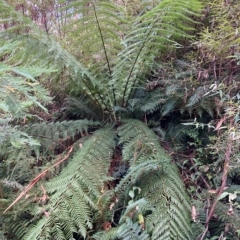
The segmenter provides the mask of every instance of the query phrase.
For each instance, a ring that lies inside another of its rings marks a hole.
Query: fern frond
[[[63,110],[65,115],[72,117],[84,119],[83,118],[98,120],[102,118],[102,109],[97,108],[97,106],[94,106],[86,97],[82,96],[78,98],[75,98],[71,97],[65,99]]]
[[[98,209],[96,202],[101,195],[100,191],[102,187],[107,174],[113,149],[115,144],[113,139],[114,135],[113,131],[109,129],[101,129],[103,130],[96,131],[92,137],[82,144],[83,145],[74,155],[67,166],[63,170],[60,175],[54,178],[45,184],[46,189],[50,196],[50,201],[48,205],[44,207],[49,214],[48,218],[43,217],[39,224],[41,225],[41,229],[36,233],[36,227],[30,225],[30,228],[23,239],[67,239],[72,238],[72,234],[75,232],[86,238],[87,229],[92,229],[92,211],[97,211]]]
[[[129,161],[131,166],[127,175],[123,178],[115,189],[117,194],[121,200],[126,202],[127,199],[126,194],[132,186],[136,186],[141,189],[140,197],[146,199],[150,206],[154,208],[150,213],[146,214],[146,231],[151,235],[151,239],[190,239],[191,230],[189,226],[190,219],[188,198],[184,192],[184,187],[177,172],[177,169],[172,164],[169,157],[160,146],[157,136],[143,123],[135,120],[130,120],[125,122],[119,129],[120,142],[123,144],[123,158]]]
[[[95,122],[91,120],[83,119],[85,120],[77,120],[57,122],[45,123],[45,122],[38,124],[27,125],[21,128],[22,130],[28,134],[33,137],[41,143],[41,147],[42,151],[47,152],[55,151],[54,150],[61,142],[72,139],[77,135],[82,136],[88,134],[88,129],[91,128],[96,128],[100,126],[100,122]]]
[[[188,101],[187,105],[186,106],[186,107],[190,107],[194,105],[200,101],[203,97],[203,96],[205,93],[205,91],[203,87],[199,87],[194,94],[195,95],[192,95]]]
[[[67,145],[88,134],[88,132],[100,127],[100,123],[85,119],[85,120],[66,121],[49,123],[45,122],[37,124],[31,124],[20,127],[13,128],[9,126],[7,131],[4,131],[4,137],[0,132],[0,136],[5,140],[0,144],[5,150],[1,151],[0,158],[4,159],[5,165],[9,170],[4,173],[1,177],[9,177],[10,175],[18,181],[22,181],[22,179],[28,180],[30,181],[34,174],[36,174],[39,168],[37,166],[41,166],[50,161],[56,159],[54,155],[64,152]],[[13,169],[8,168],[12,165]],[[32,169],[33,165],[37,168]]]
[[[147,92],[146,96],[142,99],[141,99],[139,104],[137,105],[140,105],[140,110],[144,112],[145,113],[150,114],[154,112],[159,110],[160,108],[165,102],[164,93],[159,90],[158,90],[151,92]]]
[[[15,66],[8,62],[12,53],[12,47],[21,50],[21,42],[17,41],[13,43],[14,42],[8,41],[0,41],[0,57],[4,58],[6,63],[0,63],[0,81],[1,87],[0,98],[1,102],[0,104],[0,108],[5,114],[5,118],[9,118],[9,115],[13,115],[15,119],[22,118],[28,116],[29,108],[34,105],[40,107],[42,110],[47,111],[43,104],[48,103],[53,99],[49,95],[49,91],[39,84],[36,78],[45,74],[54,72],[53,69],[41,68],[33,66],[31,67],[19,67]]]
[[[8,21],[12,22],[12,28],[11,23],[7,30],[1,33],[6,40],[20,40],[24,47],[22,52],[13,55],[12,61],[20,63],[23,65],[29,65],[38,64],[44,66],[51,64],[51,68],[56,68],[60,72],[65,72],[77,85],[79,89],[79,92],[84,91],[95,103],[109,111],[113,105],[113,98],[112,94],[104,88],[102,82],[97,79],[95,75],[82,64],[71,54],[67,51],[56,41],[44,32],[39,30],[37,26],[30,21],[30,20],[2,1],[0,3],[0,12],[4,15],[4,19],[8,18]],[[20,31],[16,36],[12,31],[16,31],[16,29]],[[26,32],[24,26],[31,30]],[[103,100],[103,94],[105,95]]]
[[[119,227],[118,232],[118,239],[125,240],[131,239],[136,240],[150,240],[150,237],[148,233],[142,230],[142,226],[137,223],[138,222],[134,223],[130,218],[127,218],[125,223]]]
[[[108,71],[108,76],[111,76],[113,60],[114,58],[121,48],[120,41],[121,41],[119,33],[123,31],[122,26],[125,22],[124,18],[123,20],[124,10],[120,6],[115,3],[107,1],[98,1],[92,2],[88,0],[82,1],[73,1],[68,5],[66,6],[66,10],[71,10],[70,18],[69,22],[66,27],[68,32],[70,33],[69,38],[74,39],[73,44],[74,49],[78,49],[81,45],[79,51],[83,53],[81,54],[91,65],[100,62],[102,66],[101,67]],[[93,56],[93,59],[89,59],[89,56]]]
[[[140,163],[142,162],[141,157],[145,158],[146,159],[151,158],[156,159],[156,153],[159,153],[159,156],[161,160],[169,159],[166,155],[166,154],[159,144],[157,136],[150,130],[147,128],[145,124],[139,121],[135,120],[130,120],[124,124],[119,128],[120,144],[124,143],[128,143],[124,146],[123,151],[123,159],[131,162],[131,166],[138,162]]]
[[[162,109],[161,108],[162,114],[162,116],[166,116],[167,115],[179,105],[179,102],[180,104],[182,100],[178,97],[176,96],[174,96],[168,99],[167,100]]]
[[[192,29],[189,23],[194,22],[187,16],[194,15],[202,8],[199,2],[194,0],[186,2],[181,0],[177,1],[163,0],[158,5],[135,20],[133,24],[134,30],[127,35],[123,43],[127,47],[120,53],[114,70],[112,82],[117,89],[124,89],[121,101],[121,106],[126,106],[133,88],[139,83],[144,74],[145,71],[150,69],[155,57],[162,52],[160,51],[178,44],[176,41],[182,37],[190,37],[190,35],[186,32]]]
[[[118,228],[112,228],[108,231],[102,231],[97,233],[93,235],[93,239],[98,240],[115,240],[119,239],[117,237]]]
[[[98,82],[98,87],[105,96],[105,101],[108,94],[110,98],[108,101],[112,100],[112,104],[116,105],[116,95],[115,88],[105,79],[111,79],[113,70],[114,61],[118,53],[122,48],[121,41],[122,34],[124,30],[123,27],[126,22],[123,17],[124,15],[124,11],[122,7],[115,2],[103,1],[97,1],[93,2],[88,0],[82,1],[74,1],[65,8],[72,10],[71,11],[71,19],[67,25],[69,37],[73,43],[74,51],[80,47],[78,56],[84,59],[86,63],[94,69],[94,74]],[[107,87],[102,88],[102,84]]]

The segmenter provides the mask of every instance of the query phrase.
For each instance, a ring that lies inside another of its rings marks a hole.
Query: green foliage
[[[0,57],[5,58],[5,63],[1,63],[0,68],[0,81],[1,85],[0,102],[0,114],[1,112],[0,123],[1,132],[0,145],[10,143],[18,149],[24,145],[34,146],[32,145],[39,145],[39,142],[31,138],[27,133],[17,129],[18,128],[11,126],[11,124],[21,119],[32,118],[35,116],[29,111],[35,106],[40,107],[42,110],[47,112],[47,110],[44,106],[44,104],[49,103],[52,99],[49,95],[49,91],[39,84],[36,78],[44,74],[52,72],[54,70],[40,68],[32,66],[33,67],[24,67],[15,65],[11,65],[11,54],[13,48],[15,51],[22,50],[21,42],[17,41],[16,42],[8,41],[0,41]]]
[[[138,223],[134,223],[129,219],[127,219],[125,223],[119,227],[118,232],[118,239],[126,240],[129,239],[139,240],[141,239],[145,240],[150,239],[148,234],[146,232],[142,231],[142,227]]]
[[[169,158],[161,147],[155,134],[148,129],[144,124],[138,121],[130,120],[119,128],[120,142],[124,144],[123,155],[123,159],[130,161],[131,165],[130,169],[126,176],[122,180],[115,190],[120,197],[126,198],[124,192],[132,186],[137,186],[141,191],[140,196],[145,199],[154,209],[151,209],[151,213],[146,215],[146,230],[150,235],[152,239],[174,239],[178,238],[183,239],[190,239],[189,216],[189,204],[188,199],[183,190],[184,189],[176,169],[170,162]]]
[[[231,0],[226,2],[222,0],[220,1],[213,1],[208,4],[210,14],[206,17],[205,21],[209,21],[211,25],[206,27],[202,32],[200,40],[198,44],[200,44],[199,47],[201,50],[205,63],[214,59],[216,59],[216,64],[219,64],[220,68],[224,67],[225,63],[233,59],[238,50],[239,46],[239,36],[238,30],[239,26],[239,22],[235,20],[239,17],[240,5],[238,1]],[[215,71],[215,77],[220,77],[219,73],[222,71]],[[209,54],[205,55],[206,51]]]
[[[85,1],[51,2],[51,6],[63,14],[54,21],[64,21],[64,28],[56,27],[42,31],[42,25],[33,17],[32,8],[41,9],[41,4],[10,2],[0,1],[0,12],[2,28],[1,35],[2,39],[0,51],[2,63],[0,67],[0,74],[3,90],[0,96],[1,120],[1,143],[4,149],[1,154],[1,185],[4,189],[4,195],[0,195],[1,200],[11,201],[13,197],[12,189],[17,191],[38,172],[48,168],[51,162],[57,163],[59,159],[58,153],[66,153],[69,146],[74,146],[73,156],[60,166],[50,170],[42,181],[42,193],[36,190],[32,191],[6,215],[7,220],[5,230],[8,239],[192,239],[199,236],[204,229],[206,211],[203,207],[206,201],[201,189],[205,178],[213,188],[219,187],[226,150],[225,146],[229,139],[233,140],[233,157],[229,163],[233,180],[239,173],[239,168],[233,166],[238,162],[237,148],[239,111],[237,106],[238,98],[235,87],[230,87],[232,79],[225,84],[220,63],[232,54],[229,50],[233,44],[239,44],[229,25],[236,30],[231,13],[236,17],[236,11],[230,8],[223,22],[213,23],[211,31],[204,30],[201,34],[200,47],[202,58],[191,58],[191,53],[186,53],[186,59],[173,59],[184,52],[200,26],[197,19],[201,17],[201,4],[198,0],[128,1]],[[197,226],[198,230],[193,232],[190,225],[190,202],[175,164],[161,146],[158,137],[149,128],[146,123],[171,143],[167,150],[173,150],[170,154],[176,154],[176,145],[183,145],[181,149],[191,156],[187,159],[178,159],[181,172],[192,198],[200,199],[201,219],[193,228]],[[208,119],[223,115],[229,120],[234,115],[235,120],[234,129],[231,128],[216,139],[212,138],[212,145],[205,149],[214,149],[210,161],[203,148],[209,144]],[[47,122],[43,116],[41,124],[34,116],[41,118],[41,114],[36,113],[35,106],[47,112],[44,104],[50,101],[49,92],[39,84],[37,80],[52,90],[53,94],[64,95],[65,105]],[[231,230],[225,236],[236,236],[232,233],[240,229],[234,224],[237,214],[230,218],[218,212],[220,204],[216,207],[218,231],[214,232],[212,225],[215,221],[210,221],[207,237],[217,236],[227,222],[231,222]],[[210,6],[214,11],[211,16],[220,17],[223,8],[214,1]],[[218,171],[219,176],[212,177],[214,171],[202,170],[208,164]],[[220,30],[223,26],[230,35],[222,37]],[[216,74],[216,66],[223,85],[218,85]],[[204,128],[193,128],[200,118]],[[205,63],[214,62],[209,71],[205,69]],[[231,76],[236,73],[237,68],[232,67]],[[47,20],[42,10],[38,15]],[[114,123],[114,127],[105,127],[109,123]],[[58,86],[53,86],[54,80],[58,80]],[[146,124],[133,118],[144,119]],[[204,64],[196,62],[207,59]],[[230,57],[235,64],[237,58]],[[11,213],[17,219],[12,221]],[[72,96],[65,99],[66,93]],[[119,170],[122,165],[125,170]],[[59,93],[56,89],[64,91]],[[206,197],[210,201],[215,201]]]
[[[82,1],[72,1],[72,3],[67,5],[64,9],[69,12],[68,17],[68,21],[66,28],[67,40],[71,41],[72,45],[70,50],[74,51],[73,54],[84,59],[89,67],[93,65],[97,65],[96,72],[99,74],[103,74],[103,70],[107,71],[106,76],[111,77],[111,68],[118,53],[121,48],[121,33],[126,22],[124,18],[125,12],[123,8],[110,1],[98,1],[92,2],[88,0]],[[76,48],[78,52],[76,53]]]
[[[77,21],[81,33],[91,37],[98,47],[101,46],[103,58],[102,64],[107,67],[108,75],[99,76],[95,72],[98,67],[98,62],[92,66],[85,66],[50,37],[41,32],[28,20],[3,3],[0,6],[5,15],[12,13],[13,29],[16,29],[16,20],[20,21],[21,27],[26,25],[32,29],[27,35],[28,43],[28,54],[32,54],[27,58],[28,64],[36,60],[30,58],[35,54],[39,55],[39,59],[47,59],[48,63],[52,63],[58,67],[59,71],[63,71],[67,68],[66,74],[75,82],[71,90],[76,91],[76,86],[89,95],[94,102],[107,111],[112,111],[115,105],[126,106],[129,100],[132,91],[142,80],[139,76],[147,73],[152,67],[154,61],[154,57],[158,56],[163,46],[176,44],[177,39],[189,37],[188,31],[192,30],[191,24],[194,22],[189,16],[200,11],[201,6],[198,1],[192,0],[187,4],[183,1],[173,2],[166,0],[161,2],[152,9],[141,16],[130,22],[134,29],[125,35],[122,43],[123,47],[119,48],[115,43],[115,38],[120,43],[118,28],[116,28],[116,22],[120,26],[119,12],[121,12],[121,7],[112,5],[104,2],[89,3],[84,1],[70,4],[67,8],[71,9],[70,20],[76,13],[84,16]],[[83,37],[84,41],[87,45],[91,44],[93,50],[89,51],[96,51],[95,44],[92,44]],[[111,52],[116,52],[115,48],[119,49],[117,56],[114,60],[110,60],[110,56],[116,56]],[[11,24],[8,31],[4,32],[5,37],[14,37],[14,35],[10,35]],[[21,35],[24,39],[27,33],[22,31]],[[41,52],[33,53],[40,48]],[[78,30],[74,31],[75,37]],[[112,11],[117,8],[120,11]],[[90,48],[84,48],[83,51],[85,51]],[[73,25],[75,21],[70,21]],[[82,30],[86,26],[87,30]],[[96,28],[98,33],[96,36]],[[80,42],[76,41],[77,45]]]
[[[114,135],[113,131],[109,129],[101,129],[103,130],[96,131],[91,138],[77,146],[78,150],[76,150],[70,162],[63,170],[60,175],[55,177],[44,185],[46,189],[49,199],[48,204],[41,207],[39,206],[38,212],[36,212],[31,225],[28,220],[22,223],[23,225],[22,231],[17,232],[19,239],[72,239],[74,231],[75,232],[86,238],[88,230],[93,227],[93,222],[92,213],[98,210],[97,201],[101,195],[100,191],[102,187],[107,174],[113,149],[115,144],[113,139]],[[35,226],[34,219],[39,220]]]
[[[126,107],[130,98],[134,88],[140,83],[152,67],[154,62],[154,58],[164,51],[168,47],[176,45],[178,46],[177,39],[184,37],[191,37],[186,33],[192,29],[189,25],[192,21],[188,16],[188,14],[192,14],[200,10],[200,4],[195,1],[189,1],[187,7],[183,1],[178,1],[173,3],[172,1],[161,1],[158,5],[132,22],[133,30],[128,33],[125,38],[123,43],[126,47],[119,54],[119,59],[117,59],[113,75],[112,83],[120,91],[124,90],[120,98],[120,103],[122,107]]]
[[[44,122],[39,124],[25,125],[22,129],[23,131],[32,136],[41,143],[41,151],[50,153],[55,151],[57,147],[62,147],[58,145],[65,142],[68,140],[74,140],[74,139],[78,134],[78,137],[88,134],[88,130],[90,127],[95,128],[99,127],[100,123],[84,119],[86,120],[82,120],[55,122],[48,123]]]
[[[93,106],[91,101],[87,98],[83,96],[77,98],[76,97],[72,97],[68,98],[65,99],[62,117],[67,118],[67,117],[72,118],[82,119],[85,118],[90,119],[97,120],[101,119],[104,120],[104,115],[101,108],[98,108],[98,106]]]

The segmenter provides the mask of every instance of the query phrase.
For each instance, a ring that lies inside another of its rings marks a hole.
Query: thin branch
[[[73,147],[72,145],[68,152],[66,156],[62,159],[58,161],[53,165],[47,169],[45,170],[34,178],[26,187],[21,193],[10,205],[10,206],[5,209],[3,213],[5,213],[17,203],[24,195],[28,193],[33,186],[43,177],[44,177],[49,170],[57,166],[67,159],[68,159],[69,156],[73,149]]]
[[[225,153],[225,158],[223,172],[222,178],[222,182],[216,197],[211,207],[205,224],[206,228],[207,228],[210,221],[215,211],[219,196],[221,195],[224,190],[224,189],[226,186],[228,174],[229,166],[230,159],[232,150],[232,139],[231,137],[228,141],[227,147]],[[201,239],[205,239],[204,238],[207,232],[206,233],[206,229],[202,235]],[[231,120],[229,129],[232,125],[232,120]]]
[[[196,173],[197,171],[198,173],[198,170],[195,165],[193,160],[193,156],[190,155],[189,158],[192,165]],[[208,189],[211,189],[210,185],[208,183],[202,175],[202,173],[200,176],[202,180]]]
[[[146,35],[147,35],[145,39],[142,44],[142,45],[139,50],[132,66],[128,76],[127,79],[124,89],[124,91],[122,101],[122,107],[125,107],[124,104],[125,106],[124,102],[126,93],[130,79],[133,73],[133,71],[136,65],[140,55],[150,35],[155,24],[158,20],[158,17],[154,22]]]
[[[111,67],[110,66],[110,62],[108,57],[106,48],[103,35],[102,33],[102,29],[101,29],[99,21],[97,16],[96,9],[94,2],[93,3],[93,7],[94,13],[98,28],[101,39],[102,45],[104,50],[104,54],[106,59],[109,73],[110,79],[112,75]],[[116,98],[115,89],[112,83],[112,88],[114,101],[114,105],[116,105]]]

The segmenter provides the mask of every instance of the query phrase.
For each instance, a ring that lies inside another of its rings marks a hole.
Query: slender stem
[[[219,196],[221,195],[224,190],[224,189],[226,186],[228,174],[229,166],[230,159],[232,150],[232,140],[231,136],[228,141],[227,147],[225,151],[225,156],[223,172],[222,178],[222,182],[219,190],[218,191],[217,195],[211,207],[208,215],[207,218],[205,225],[206,228],[200,240],[203,240],[207,232],[206,230],[208,227],[208,225],[213,215],[217,205]],[[230,129],[232,126],[232,119],[230,122]]]
[[[90,88],[87,83],[87,82],[83,80],[83,82],[86,86],[91,94],[90,97],[93,97],[97,104],[101,107],[102,106],[99,102],[94,95],[94,94],[90,89]],[[111,112],[103,99],[100,93],[98,91],[97,94],[99,97],[102,103],[105,107],[106,111],[107,110],[110,114]]]
[[[149,35],[150,34],[148,34],[144,42],[140,48],[140,49],[136,57],[131,69],[127,79],[127,81],[125,85],[124,90],[122,101],[122,107],[124,107],[124,101],[128,85],[129,82],[131,77],[136,64],[142,50],[145,45],[146,42]]]
[[[142,44],[139,50],[132,66],[128,76],[127,79],[124,89],[124,91],[122,101],[122,107],[125,107],[124,104],[125,106],[124,102],[127,89],[129,83],[135,67],[141,53],[150,35],[154,25],[158,20],[158,17],[152,25],[147,34],[145,39]],[[135,83],[137,81],[134,81],[134,85]]]
[[[71,153],[73,149],[73,146],[71,146],[67,154],[64,158],[59,160],[53,165],[42,172],[35,177],[25,188],[15,200],[5,209],[3,213],[5,213],[20,200],[23,196],[27,194],[33,186],[35,186],[38,181],[47,174],[48,171],[55,167],[59,165],[64,161],[67,160]]]
[[[94,2],[93,3],[93,7],[94,13],[98,28],[101,39],[102,45],[104,50],[104,54],[106,59],[109,73],[110,79],[112,75],[111,67],[110,66],[110,62],[108,57],[106,48],[103,35],[102,33],[102,29],[101,29],[99,21],[97,16],[96,9]],[[114,100],[114,105],[116,105],[116,98],[115,89],[112,83],[113,98]]]

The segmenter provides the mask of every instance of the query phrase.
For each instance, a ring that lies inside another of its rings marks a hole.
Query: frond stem
[[[45,176],[48,171],[57,166],[66,160],[70,155],[73,149],[73,146],[71,146],[67,154],[64,158],[59,160],[53,165],[42,172],[35,177],[25,188],[13,202],[5,209],[3,213],[5,213],[13,206],[26,194],[27,194],[32,187],[35,186],[38,181],[42,179],[41,178]]]
[[[94,97],[93,98],[100,107],[102,107],[102,106],[99,101],[98,101],[94,95],[94,94],[90,89],[90,88],[87,83],[87,82],[83,80],[83,82],[88,89],[91,94],[90,97]],[[99,97],[102,103],[105,107],[106,110],[110,113],[111,112],[103,99],[100,93],[98,91],[97,94]]]
[[[102,44],[104,52],[104,53],[106,60],[108,68],[110,79],[112,75],[111,67],[110,66],[110,62],[108,57],[106,48],[102,32],[99,21],[97,16],[96,9],[94,2],[93,1],[93,6],[94,14],[97,24],[97,25],[101,39]],[[114,100],[114,105],[116,105],[116,98],[115,89],[112,83],[113,98]]]
[[[149,32],[148,32],[146,37],[141,47],[140,48],[138,53],[131,68],[130,72],[127,78],[127,81],[125,85],[124,90],[122,101],[122,107],[125,107],[124,101],[128,85],[131,77],[133,73],[133,71],[140,55],[143,49],[144,48],[147,41],[150,35],[151,31],[152,30],[155,23],[158,20],[154,20],[156,21],[154,22],[149,30]]]
[[[127,98],[126,104],[126,108],[128,105],[129,99],[132,94],[133,88],[131,88],[130,92]],[[137,80],[137,79],[136,77],[133,83],[133,86],[135,86],[135,84]],[[140,72],[140,68],[138,72],[139,73]],[[137,75],[138,75],[138,74],[137,73]]]

